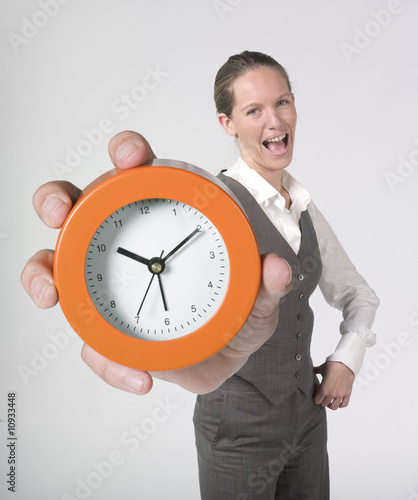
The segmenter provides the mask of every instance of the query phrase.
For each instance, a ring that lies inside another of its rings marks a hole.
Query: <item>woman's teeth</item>
[[[277,152],[282,152],[286,149],[288,140],[288,136],[287,134],[283,134],[283,135],[276,137],[263,141],[263,144],[269,151],[279,153]]]
[[[286,134],[281,135],[283,136],[272,138],[273,139],[269,139],[263,142],[271,143],[269,142],[277,142],[281,140],[284,140],[286,136]]]

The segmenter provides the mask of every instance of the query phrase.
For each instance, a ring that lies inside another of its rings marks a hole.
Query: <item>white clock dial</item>
[[[141,200],[121,207],[104,220],[92,238],[87,252],[85,264],[85,276],[87,288],[93,303],[103,318],[121,332],[145,340],[160,341],[178,338],[193,332],[203,325],[216,313],[227,292],[229,279],[229,260],[226,246],[218,230],[206,216],[191,206],[171,199],[159,198],[148,200]]]

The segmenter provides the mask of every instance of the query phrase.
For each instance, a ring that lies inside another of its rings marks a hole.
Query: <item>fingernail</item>
[[[119,146],[116,152],[116,155],[118,162],[123,162],[129,158],[133,152],[137,150],[137,146],[132,142],[129,142],[129,141],[124,143]]]
[[[45,293],[45,292],[48,288],[49,287],[54,285],[52,280],[50,278],[42,277],[44,276],[40,276],[35,278],[32,282],[31,289],[34,295],[38,298],[39,302],[42,302],[42,299]]]
[[[125,385],[131,389],[133,390],[131,391],[139,394],[141,391],[143,385],[143,381],[142,376],[139,375],[134,373],[128,373],[125,377]]]
[[[293,272],[291,267],[289,263],[284,259],[283,260],[285,261],[289,268],[290,272],[290,277],[288,283],[287,282],[286,286],[289,286],[291,283],[293,279]]]
[[[66,204],[66,201],[55,195],[49,195],[42,206],[42,212],[45,217],[46,217],[51,223],[54,215],[61,206]]]

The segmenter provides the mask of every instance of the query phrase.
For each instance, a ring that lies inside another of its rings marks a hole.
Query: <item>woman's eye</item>
[[[289,101],[285,99],[278,101],[277,105],[280,106],[284,106],[284,105],[288,104]]]
[[[258,111],[259,110],[255,108],[250,110],[246,113],[249,115],[255,115]]]

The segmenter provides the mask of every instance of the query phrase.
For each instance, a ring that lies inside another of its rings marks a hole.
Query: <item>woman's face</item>
[[[292,159],[297,116],[294,101],[294,96],[289,91],[286,81],[277,70],[269,67],[262,67],[249,71],[234,81],[233,88],[235,103],[230,118],[223,113],[219,113],[219,121],[228,134],[236,137],[242,158],[248,165],[269,181],[274,180],[275,173],[287,167]]]

